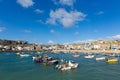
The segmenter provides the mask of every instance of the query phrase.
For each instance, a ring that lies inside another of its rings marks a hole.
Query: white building
[[[24,49],[20,46],[17,46],[16,49],[18,50],[22,50]]]
[[[23,47],[24,50],[34,50],[34,48],[28,47]]]
[[[10,50],[12,48],[9,46],[5,46],[3,47],[7,50]]]
[[[100,45],[94,45],[93,48],[96,49],[100,49]]]
[[[73,45],[68,45],[67,50],[74,49]]]

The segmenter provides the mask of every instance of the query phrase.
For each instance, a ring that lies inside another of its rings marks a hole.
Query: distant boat
[[[109,63],[118,62],[118,58],[113,58],[115,59],[109,59],[105,61]]]
[[[73,63],[70,61],[63,64],[59,65],[56,65],[56,69],[57,68],[63,71],[69,70],[75,68],[79,67],[78,66],[78,63]]]
[[[75,57],[76,57],[76,58],[80,56],[81,55],[76,54],[72,56]]]
[[[56,65],[56,68],[62,71],[64,71],[72,69],[69,65],[68,67],[68,64],[64,63],[66,64]]]
[[[16,56],[20,56],[20,53],[16,53]]]
[[[69,66],[72,68],[77,68],[78,67],[78,63],[72,63],[70,60],[68,63],[68,67]]]
[[[61,68],[62,71],[69,70],[72,68],[68,66],[66,67]]]
[[[41,58],[41,56],[37,55],[39,56],[33,56],[32,58],[33,60],[37,60]]]
[[[86,58],[94,58],[94,55],[86,55],[88,56],[83,56]]]
[[[27,57],[31,55],[28,54],[20,54],[21,57]]]
[[[37,52],[36,54],[41,54],[41,52]]]
[[[26,57],[31,56],[29,54],[25,54],[21,53],[23,54],[17,53],[16,54],[16,55],[22,57]]]
[[[49,64],[58,64],[60,62],[57,60],[52,60],[47,62],[49,62]]]
[[[99,60],[105,60],[107,58],[105,57],[98,57],[96,58],[97,62]]]

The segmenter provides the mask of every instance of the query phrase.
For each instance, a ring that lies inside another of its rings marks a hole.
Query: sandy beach
[[[54,50],[52,51],[56,53],[59,52],[66,52],[64,53],[68,52],[75,53],[75,52],[88,53],[120,53],[120,50]]]

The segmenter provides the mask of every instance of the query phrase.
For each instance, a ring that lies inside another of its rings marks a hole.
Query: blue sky
[[[120,0],[0,0],[0,38],[2,39],[21,40],[26,40],[30,42],[32,42],[46,44],[61,43],[59,44],[85,41],[91,40],[106,39],[120,39],[120,4],[119,6]]]

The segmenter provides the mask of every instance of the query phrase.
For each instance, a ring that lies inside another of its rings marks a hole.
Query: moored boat
[[[94,55],[86,55],[88,56],[83,56],[86,58],[94,58]]]
[[[16,53],[16,56],[20,56],[20,53]]]
[[[97,57],[96,60],[105,60],[107,58],[105,57]]]
[[[68,65],[69,67],[73,68],[77,68],[78,67],[78,63],[73,63],[70,61],[69,60]]]
[[[73,63],[70,61],[59,65],[56,65],[56,68],[59,69],[63,71],[67,70],[74,69],[78,67],[78,63]]]
[[[76,58],[80,56],[81,55],[76,54],[72,56]]]
[[[109,63],[118,62],[118,58],[113,58],[115,59],[109,59],[105,61]]]
[[[57,65],[56,64],[56,68],[62,71],[64,71],[72,69],[69,65],[68,67],[68,64],[64,63],[65,64]]]
[[[21,57],[27,57],[31,55],[28,54],[20,54]]]
[[[33,60],[37,60],[41,58],[41,56],[37,55],[38,56],[33,56],[32,58]]]
[[[19,53],[16,53],[16,55],[22,57],[26,57],[31,56],[29,54],[25,54],[21,53],[23,54]]]
[[[48,62],[51,64],[58,64],[60,62],[57,60],[52,60]]]
[[[69,70],[72,68],[68,66],[65,67],[61,68],[62,71]]]

